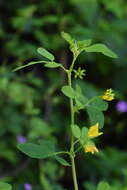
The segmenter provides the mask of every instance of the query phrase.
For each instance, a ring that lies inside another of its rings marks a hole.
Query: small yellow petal
[[[84,150],[87,154],[89,152],[93,154],[96,152],[99,152],[95,145],[86,145],[84,148]]]
[[[99,136],[103,134],[102,132],[99,132],[99,123],[96,123],[96,124],[90,127],[88,131],[88,136],[89,138],[93,138]]]
[[[114,99],[115,95],[112,90],[113,89],[107,89],[106,92],[100,97],[104,100],[111,101]]]

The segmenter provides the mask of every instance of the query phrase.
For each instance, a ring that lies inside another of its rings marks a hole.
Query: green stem
[[[74,156],[75,158],[74,149],[74,138],[72,133],[71,136],[71,147],[70,149],[71,155],[70,155],[72,167],[72,172],[74,185],[74,189],[77,190],[78,190],[77,176],[76,173],[75,163]],[[71,119],[71,125],[74,124],[74,105],[73,100],[74,99],[70,98],[70,105]],[[75,58],[74,58],[69,70],[68,75],[68,84],[71,88],[72,87],[71,74],[74,66]]]

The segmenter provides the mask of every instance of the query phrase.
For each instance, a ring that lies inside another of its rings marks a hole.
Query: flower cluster
[[[99,125],[97,122],[96,124],[90,127],[87,134],[88,140],[86,144],[84,146],[84,150],[86,153],[89,152],[93,154],[96,152],[98,152],[98,150],[93,141],[90,140],[92,139],[99,136],[103,134],[102,132],[99,132]]]
[[[115,95],[116,94],[114,94],[112,89],[107,89],[105,93],[101,96],[102,99],[108,101],[112,101],[114,99]]]

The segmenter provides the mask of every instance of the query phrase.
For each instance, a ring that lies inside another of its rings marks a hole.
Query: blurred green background
[[[19,152],[16,146],[20,142],[30,141],[35,142],[39,139],[50,139],[56,141],[61,148],[69,147],[69,137],[68,133],[69,117],[69,108],[67,112],[68,100],[61,94],[60,89],[66,82],[66,77],[61,70],[52,70],[44,68],[41,64],[24,69],[15,73],[11,72],[13,68],[32,61],[41,59],[36,50],[39,47],[43,47],[54,53],[58,61],[63,63],[65,67],[68,67],[72,59],[72,54],[68,51],[68,46],[60,36],[60,32],[64,31],[69,33],[78,40],[93,38],[93,42],[100,42],[105,44],[118,54],[119,59],[112,59],[100,54],[84,53],[78,58],[76,67],[81,67],[86,70],[86,76],[83,81],[78,81],[82,87],[85,93],[94,95],[99,91],[109,88],[113,88],[117,96],[115,100],[110,103],[109,109],[105,114],[105,118],[104,135],[99,138],[98,145],[100,150],[100,154],[94,156],[81,153],[78,157],[76,162],[77,172],[80,188],[80,190],[95,190],[96,184],[101,180],[107,180],[111,185],[113,190],[127,190],[127,141],[126,143],[127,125],[127,58],[127,0],[68,0],[63,1],[53,0],[7,0],[5,1],[1,0],[0,3],[0,93],[0,179],[12,183],[14,190],[31,190],[26,188],[26,184],[30,184],[33,190],[72,190],[73,186],[70,168],[61,166],[55,160],[37,160],[31,159]],[[79,117],[79,122],[82,126],[88,124],[87,115],[83,112]]]

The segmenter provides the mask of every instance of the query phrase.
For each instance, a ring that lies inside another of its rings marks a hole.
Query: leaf
[[[39,48],[38,47],[37,52],[43,56],[51,61],[55,61],[53,60],[55,59],[53,54],[50,53],[50,52],[43,48]]]
[[[55,156],[55,158],[61,165],[66,166],[71,166],[66,160],[58,156]]]
[[[72,38],[70,34],[63,32],[61,34],[64,39],[69,43],[71,52],[73,53],[76,58],[78,56],[80,52],[79,52],[76,40]]]
[[[97,190],[111,190],[111,189],[108,183],[107,182],[103,182],[103,181],[99,183],[97,187]]]
[[[75,93],[76,91],[75,99],[76,105],[78,109],[78,110],[83,109],[88,100],[83,94],[81,89],[79,85],[77,83],[76,85],[76,89]]]
[[[70,34],[63,32],[61,32],[61,36],[71,45],[74,43],[74,39],[72,38]]]
[[[18,145],[18,149],[22,152],[31,157],[34,158],[42,159],[53,156],[57,154],[57,152],[55,152],[55,147],[53,143],[49,141],[44,141],[44,140],[40,142],[40,144],[29,143],[21,144]]]
[[[94,97],[96,98],[91,98],[93,99],[87,101],[89,102],[86,104],[86,109],[88,113],[90,119],[91,125],[93,125],[97,123],[98,121],[99,123],[99,127],[102,128],[104,124],[104,116],[102,111],[103,111],[107,110],[108,106],[108,103],[104,101],[100,98],[98,97]]]
[[[49,62],[47,63],[43,66],[50,68],[54,68],[61,67],[61,64],[54,62]]]
[[[12,190],[12,186],[9,184],[8,183],[0,182],[0,190]]]
[[[118,58],[118,56],[111,50],[105,45],[103,44],[95,44],[93,45],[92,45],[86,48],[85,49],[86,52],[99,52],[109,57],[114,58]]]
[[[100,111],[97,109],[93,107],[87,107],[87,111],[90,119],[91,125],[95,125],[98,121],[99,125],[99,126],[101,129],[104,125],[104,116],[102,111]]]
[[[65,96],[69,97],[70,98],[75,98],[75,93],[73,88],[69,86],[63,86],[61,90]]]
[[[81,136],[80,140],[82,145],[84,146],[84,145],[88,140],[88,128],[84,127],[83,127],[81,131]]]
[[[35,61],[31,62],[25,65],[20,66],[14,69],[13,72],[17,71],[24,68],[35,64],[42,63],[46,63],[46,61],[36,61],[34,62]]]
[[[88,105],[89,106],[93,107],[100,111],[106,111],[108,108],[108,103],[107,102],[102,100],[101,98],[97,97],[94,98],[93,97]],[[89,101],[89,100],[88,99],[88,101]]]
[[[91,45],[92,41],[91,39],[89,39],[87,40],[78,41],[77,43],[78,49],[80,53],[88,46]]]
[[[71,125],[72,132],[73,134],[76,138],[80,138],[81,136],[81,130],[80,129],[77,125],[73,124],[75,125]]]

